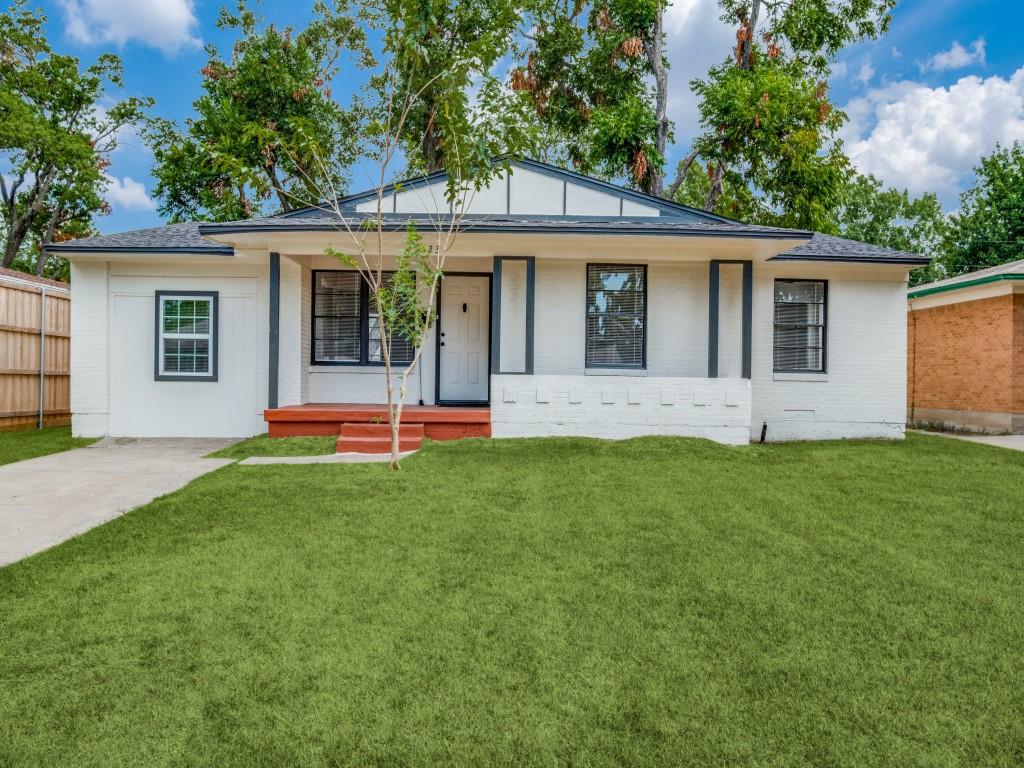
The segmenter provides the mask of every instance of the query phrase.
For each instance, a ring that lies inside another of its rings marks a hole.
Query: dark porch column
[[[752,337],[752,262],[737,260],[711,260],[709,264],[709,322],[708,345],[708,378],[718,378],[720,268],[720,264],[742,264],[742,378],[751,378]]]
[[[279,363],[280,315],[280,253],[271,252],[269,266],[269,338],[268,349],[269,353],[268,366],[268,408],[273,409],[278,407]]]

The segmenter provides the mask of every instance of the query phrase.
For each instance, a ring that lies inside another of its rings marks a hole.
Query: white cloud
[[[128,210],[155,210],[155,203],[148,195],[143,184],[126,175],[123,179],[107,175],[108,186],[105,191],[105,197],[110,204],[112,208]]]
[[[953,42],[950,49],[936,54],[929,58],[921,67],[922,71],[943,71],[964,68],[974,64],[985,65],[986,45],[984,38],[977,38],[967,49],[957,41]]]
[[[121,47],[129,41],[135,41],[158,49],[167,55],[174,55],[183,48],[198,47],[202,42],[192,33],[199,22],[194,14],[194,0],[57,0],[65,13],[67,35],[80,43],[112,43]]]
[[[869,83],[875,74],[875,70],[869,60],[865,60],[861,66],[855,79],[860,83],[865,86]]]
[[[908,189],[913,193],[936,191],[947,206],[956,204],[957,194],[970,180],[973,168],[982,156],[990,153],[997,142],[1005,145],[1024,138],[1024,71],[1024,66],[1008,78],[965,76],[950,86],[931,88],[917,82],[904,81],[868,90],[864,96],[852,100],[845,108],[851,120],[843,132],[847,154],[863,173],[873,173],[890,185]]]
[[[697,99],[688,85],[692,79],[706,76],[708,69],[729,57],[736,40],[734,26],[728,25],[719,18],[720,11],[716,0],[673,0],[665,11],[666,54],[670,64],[668,114],[676,126],[676,145],[685,149],[699,129],[698,122]],[[669,176],[675,168],[670,163]]]
[[[891,51],[891,55],[893,59],[898,59],[902,58],[902,53],[900,49],[895,46],[892,46]]]

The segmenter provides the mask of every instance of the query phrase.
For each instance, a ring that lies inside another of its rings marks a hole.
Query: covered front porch
[[[492,436],[572,435],[617,438],[651,434],[699,436],[727,443],[744,443],[750,439],[754,271],[753,259],[695,259],[690,249],[667,254],[660,243],[647,249],[650,259],[622,258],[614,262],[595,247],[591,263],[572,252],[537,249],[538,256],[453,257],[440,290],[437,321],[409,387],[403,419],[418,434],[436,440]],[[370,361],[374,351],[373,317],[350,350],[326,333],[332,326],[323,309],[338,306],[345,297],[334,289],[343,270],[329,269],[322,259],[271,255],[271,348],[294,349],[301,340],[307,359],[286,362],[272,352],[271,380],[294,382],[289,392],[271,387],[270,406],[264,414],[271,437],[340,434],[344,424],[379,424],[387,421],[383,367]],[[281,307],[301,305],[305,316],[299,325]],[[366,313],[366,296],[352,298]],[[294,334],[288,343],[273,336]],[[329,359],[334,352],[352,359]]]

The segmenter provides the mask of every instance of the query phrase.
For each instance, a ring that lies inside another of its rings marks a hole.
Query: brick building
[[[947,425],[1000,433],[1024,433],[1024,260],[1014,262],[917,287],[908,293],[908,363],[907,378],[908,423],[939,422]]]

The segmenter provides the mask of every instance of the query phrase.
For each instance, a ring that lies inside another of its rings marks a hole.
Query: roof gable
[[[546,217],[590,217],[636,219],[667,217],[692,223],[723,222],[732,223],[729,219],[534,160],[513,159],[509,161],[510,173],[501,173],[486,187],[473,195],[465,212],[472,216],[526,217],[534,220]],[[389,185],[384,188],[384,212],[401,214],[434,213],[451,210],[445,198],[446,172],[442,171],[424,177]],[[338,200],[341,210],[369,213],[376,211],[377,190],[368,190]],[[279,215],[288,218],[320,217],[325,212],[324,207],[311,206]]]

